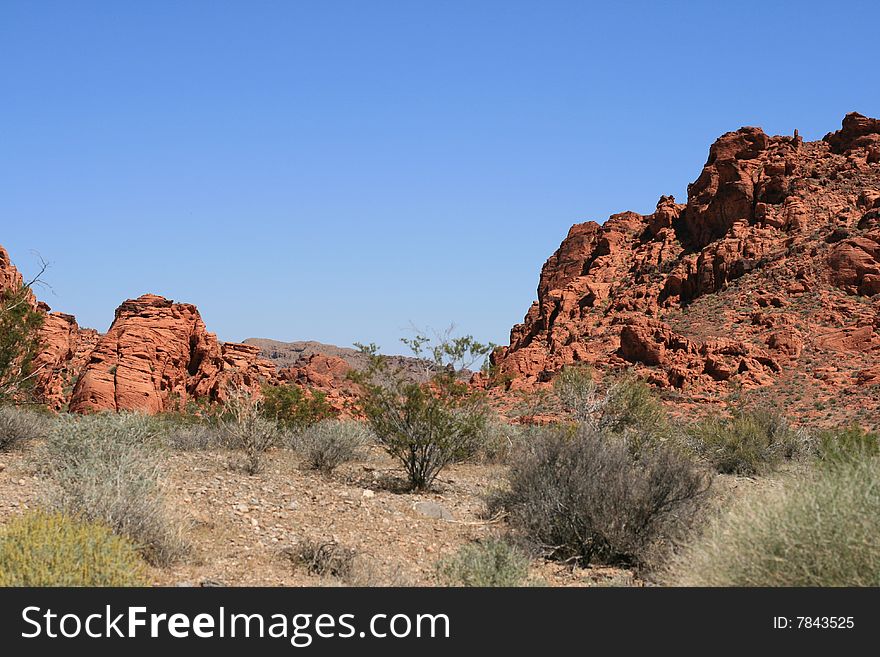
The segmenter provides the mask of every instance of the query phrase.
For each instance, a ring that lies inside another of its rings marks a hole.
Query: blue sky
[[[880,12],[876,2],[819,3],[803,2],[674,3],[498,2],[212,1],[62,2],[2,0],[0,13],[0,240],[24,272],[34,271],[34,249],[52,264],[42,296],[55,309],[76,314],[81,324],[106,330],[120,301],[149,291],[198,305],[209,328],[227,341],[256,336],[286,340],[313,339],[342,345],[373,340],[392,352],[409,325],[458,328],[479,338],[502,343],[533,301],[540,267],[574,223],[629,209],[649,213],[662,193],[684,199],[686,184],[697,177],[713,138],[746,124],[813,140],[838,127],[846,111],[880,116],[880,71],[876,46]]]

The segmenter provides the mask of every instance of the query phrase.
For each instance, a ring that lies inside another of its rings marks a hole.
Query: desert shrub
[[[829,463],[836,463],[873,457],[880,454],[880,436],[875,433],[869,432],[856,425],[851,426],[819,431],[817,437],[815,448],[817,458],[821,461]]]
[[[195,451],[212,449],[224,446],[226,442],[223,430],[219,427],[213,424],[205,422],[170,422],[163,425],[160,437],[160,443],[171,449],[181,451]]]
[[[148,561],[155,565],[165,565],[182,557],[188,551],[181,523],[169,511],[160,482],[160,464],[154,443],[157,424],[149,418],[134,414],[100,414],[84,417],[63,416],[56,421],[47,438],[45,452],[45,470],[57,487],[55,503],[62,512],[89,521],[102,522],[119,534],[128,537]]]
[[[880,459],[843,462],[837,467],[819,469],[810,476],[786,482],[784,490],[755,491],[710,525],[705,534],[680,555],[670,573],[669,582],[680,585],[713,586],[880,586],[880,478]]]
[[[352,576],[357,552],[334,541],[322,541],[310,539],[305,539],[285,551],[286,556],[295,562],[304,566],[309,574],[327,577],[334,577],[342,579],[347,579]]]
[[[422,490],[430,487],[441,470],[448,465],[475,456],[488,411],[482,395],[476,393],[460,378],[464,362],[489,352],[491,346],[478,343],[469,336],[452,340],[444,338],[431,346],[429,339],[419,336],[411,340],[404,340],[419,358],[429,354],[432,360],[426,360],[426,378],[425,382],[413,381],[411,375],[401,366],[393,367],[387,358],[377,353],[376,346],[360,347],[368,361],[368,367],[350,375],[361,386],[360,409],[370,424],[381,447],[404,467],[411,489]]]
[[[626,374],[612,383],[608,392],[608,402],[602,410],[600,428],[623,436],[636,447],[663,441],[670,437],[671,428],[667,414],[662,404],[645,381],[631,374]]]
[[[762,410],[750,411],[738,410],[729,418],[711,417],[690,426],[687,431],[691,449],[715,468],[717,472],[724,474],[756,475],[775,468],[786,455],[790,456],[795,451],[793,444],[797,437],[783,416],[771,411]]]
[[[92,522],[83,522],[55,513],[35,512],[13,521],[0,532],[0,586],[52,587],[69,586],[143,586],[147,584],[142,561],[134,548],[128,540],[115,534],[103,524]]]
[[[0,406],[0,451],[5,451],[31,440],[45,437],[51,420],[46,415],[20,407],[12,406]]]
[[[370,442],[372,434],[366,423],[349,420],[324,420],[304,430],[296,441],[297,448],[303,455],[310,468],[329,473],[341,464],[355,460],[362,456],[364,449]]]
[[[629,373],[615,378],[609,378],[602,386],[597,383],[592,368],[585,366],[568,366],[556,377],[553,384],[554,392],[562,405],[576,422],[589,426],[596,430],[622,436],[629,445],[631,452],[636,453],[658,443],[668,442],[674,436],[674,431],[664,407],[646,382]]]
[[[509,475],[509,489],[494,493],[489,500],[489,513],[507,512],[514,532],[553,559],[584,564],[595,563],[631,566],[648,566],[658,559],[669,542],[683,538],[693,521],[699,502],[708,486],[706,477],[679,451],[660,445],[634,458],[624,440],[582,425],[576,429],[548,429],[535,435],[513,461]]]
[[[477,435],[473,459],[479,463],[498,464],[504,464],[509,462],[515,452],[526,438],[530,429],[521,425],[517,425],[506,422],[494,415],[488,415]]]
[[[553,390],[565,410],[569,412],[576,422],[594,423],[607,404],[608,400],[607,392],[599,387],[596,381],[593,369],[587,366],[567,366],[553,379]]]
[[[227,446],[233,449],[241,449],[244,453],[243,469],[250,474],[258,474],[263,468],[262,456],[278,440],[278,426],[272,421],[266,418],[262,410],[262,400],[254,396],[246,389],[233,388],[228,391],[221,416],[221,426]]]
[[[333,417],[335,413],[326,400],[326,394],[316,390],[305,391],[299,387],[291,385],[267,386],[262,389],[263,400],[261,407],[261,414],[267,419],[276,423],[287,431],[298,432],[323,420]]]
[[[474,543],[462,547],[454,554],[440,560],[436,567],[437,577],[441,584],[448,586],[490,587],[515,587],[524,585],[528,577],[529,560],[523,552],[506,541],[495,539],[491,539],[484,542]]]

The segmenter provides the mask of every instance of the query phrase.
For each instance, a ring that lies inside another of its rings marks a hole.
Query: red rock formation
[[[278,378],[285,382],[294,384],[306,389],[320,391],[326,395],[326,400],[333,410],[341,413],[349,410],[358,393],[357,385],[347,378],[352,368],[346,361],[339,357],[316,353],[303,358],[294,366],[281,369]]]
[[[34,392],[37,400],[56,410],[63,408],[67,401],[72,384],[84,363],[84,354],[88,352],[94,344],[96,333],[88,329],[80,329],[74,317],[63,313],[51,312],[49,306],[37,300],[32,291],[28,291],[27,302],[31,307],[44,315],[43,322],[37,337],[41,345],[41,351],[34,360],[35,380]],[[0,245],[0,293],[19,289],[24,283],[23,277],[11,261],[8,252]]]
[[[201,398],[222,399],[230,383],[255,388],[262,380],[274,378],[274,367],[258,357],[259,349],[248,345],[220,344],[214,334],[208,333],[196,307],[190,304],[179,304],[155,295],[145,295],[124,303],[117,309],[115,319],[107,334],[101,337],[74,389],[70,403],[71,410],[77,412],[104,410],[136,410],[151,413],[184,407],[188,400]]]
[[[527,388],[548,381],[565,365],[584,361],[607,371],[633,367],[658,386],[678,388],[692,397],[724,395],[731,384],[794,397],[790,390],[801,389],[797,403],[805,406],[845,392],[859,401],[849,407],[880,410],[880,393],[864,383],[874,381],[880,349],[880,162],[874,153],[880,146],[880,121],[852,113],[844,119],[842,129],[817,142],[803,142],[800,137],[768,136],[758,128],[742,128],[717,139],[697,180],[689,186],[686,205],[664,196],[650,216],[629,212],[612,216],[602,225],[592,222],[575,225],[541,270],[537,298],[521,323],[512,328],[509,346],[498,349],[492,359],[504,381],[512,378],[511,388]]]

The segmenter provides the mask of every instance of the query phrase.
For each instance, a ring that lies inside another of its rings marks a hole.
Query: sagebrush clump
[[[553,390],[562,406],[576,422],[590,427],[594,430],[620,436],[627,442],[631,451],[635,453],[661,443],[669,443],[676,437],[674,429],[661,402],[657,398],[647,383],[629,372],[617,377],[609,377],[599,385],[594,370],[587,366],[568,366],[554,379]]]
[[[730,418],[711,417],[689,426],[687,432],[692,451],[711,464],[717,472],[724,474],[755,475],[774,469],[783,459],[796,453],[798,436],[783,416],[775,412],[763,410],[748,411],[736,410]]]
[[[783,490],[755,491],[710,525],[705,534],[680,556],[668,576],[669,583],[687,586],[869,586],[880,587],[880,477],[880,459],[876,458],[843,461],[833,467],[821,468],[809,475],[786,481]]]
[[[222,447],[226,445],[226,440],[222,430],[218,427],[205,423],[190,423],[186,424],[167,424],[162,433],[162,443],[172,449],[182,451],[196,451],[213,449]]]
[[[336,468],[344,463],[352,461],[362,457],[366,448],[373,437],[368,425],[362,422],[347,420],[324,420],[307,428],[294,441],[295,448],[302,453],[309,467],[329,474]]]
[[[147,560],[154,565],[163,565],[176,561],[188,552],[188,544],[184,537],[184,526],[169,508],[161,484],[161,468],[155,440],[159,425],[152,419],[136,414],[107,414],[87,416],[60,416],[48,434],[44,455],[44,470],[55,485],[54,498],[55,506],[64,513],[87,521],[102,522],[119,534],[128,537]]]
[[[865,459],[880,455],[880,438],[878,434],[867,431],[856,425],[849,426],[818,431],[815,447],[816,456],[821,462],[834,464],[848,461]]]
[[[520,425],[516,425],[506,422],[494,415],[487,415],[486,419],[476,437],[476,445],[471,459],[479,463],[490,464],[505,464],[509,462],[515,452],[528,438],[530,428]]]
[[[466,545],[453,554],[440,560],[436,566],[437,577],[441,584],[448,586],[488,587],[516,587],[525,585],[528,577],[529,559],[522,551],[508,542],[497,539],[490,539],[485,541]]]
[[[687,457],[677,450],[659,445],[634,457],[625,441],[612,435],[600,433],[585,424],[575,428],[550,428],[535,435],[513,460],[509,475],[509,488],[493,494],[489,501],[490,513],[506,512],[513,531],[549,558],[586,565],[591,563],[641,567],[652,565],[672,542],[684,538],[694,519],[699,503],[708,487],[707,478]]]
[[[242,450],[245,457],[241,467],[249,474],[254,475],[262,471],[263,465],[263,454],[276,443],[279,437],[278,426],[274,421],[267,419],[263,409],[263,400],[253,395],[249,390],[237,388],[229,388],[221,416],[221,425],[226,445],[230,448]]]
[[[79,521],[57,513],[35,512],[16,519],[0,531],[0,586],[41,587],[84,586],[145,586],[147,582],[143,562],[129,541],[115,534],[103,524]]]
[[[38,412],[24,408],[13,406],[0,406],[0,451],[5,451],[32,440],[45,437],[51,422],[50,418]]]

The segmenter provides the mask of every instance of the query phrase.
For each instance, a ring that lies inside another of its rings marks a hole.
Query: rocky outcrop
[[[880,121],[849,113],[840,129],[817,142],[805,142],[797,136],[767,136],[760,128],[748,127],[721,136],[711,147],[700,175],[689,187],[685,205],[663,195],[652,214],[625,213],[614,215],[602,224],[590,222],[575,225],[541,270],[536,299],[521,324],[512,327],[509,346],[497,349],[491,360],[511,389],[545,385],[565,365],[588,362],[601,370],[635,369],[659,387],[676,389],[692,398],[717,398],[729,390],[759,388],[769,395],[789,395],[791,390],[803,389],[796,402],[805,406],[847,390],[862,408],[880,410],[880,395],[864,383],[873,379],[880,350],[880,164]]]
[[[89,329],[81,329],[73,316],[64,313],[52,312],[49,306],[37,300],[32,291],[27,290],[25,301],[30,307],[44,316],[36,337],[40,345],[40,351],[33,360],[34,380],[34,394],[36,401],[60,411],[66,405],[72,385],[84,364],[85,356],[95,344],[97,333]],[[11,260],[7,251],[0,245],[0,294],[18,291],[25,283],[22,276]]]
[[[866,117],[858,113],[854,112],[846,115],[843,120],[841,130],[827,134],[822,140],[830,144],[833,153],[846,153],[858,149],[864,150],[866,158],[869,152],[880,146],[880,120]]]
[[[279,371],[279,379],[288,384],[293,384],[310,391],[318,391],[325,395],[325,399],[333,410],[340,413],[344,413],[349,411],[358,394],[358,386],[348,378],[353,366],[340,357],[318,353],[314,353],[297,361],[295,366],[283,368]]]
[[[208,332],[195,306],[173,302],[155,295],[146,295],[124,302],[117,310],[114,321],[108,332],[99,339],[72,394],[69,408],[77,413],[104,410],[135,410],[149,413],[184,408],[188,401],[206,398],[210,400],[222,399],[231,384],[254,388],[264,380],[274,378],[275,371],[272,365],[258,357],[259,349],[248,345],[220,344],[214,334]]]

